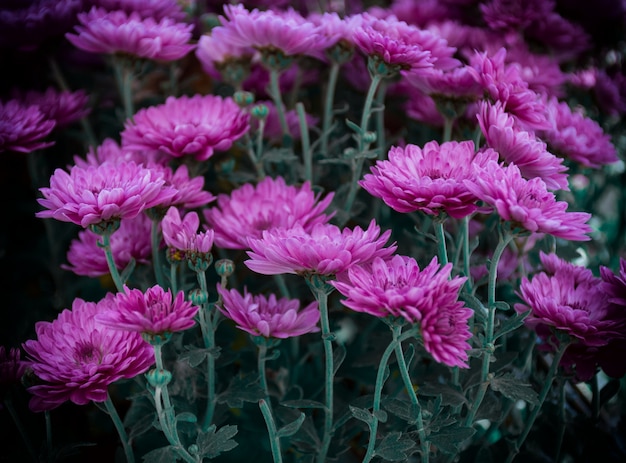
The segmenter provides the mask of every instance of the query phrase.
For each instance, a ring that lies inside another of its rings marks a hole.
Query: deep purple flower
[[[399,212],[410,212],[418,210],[430,215],[446,214],[456,218],[466,217],[477,209],[477,197],[466,188],[465,181],[472,181],[476,173],[474,166],[485,166],[488,161],[498,159],[498,154],[492,150],[475,152],[473,141],[455,142],[447,142],[440,145],[434,140],[425,144],[423,148],[410,144],[405,147],[392,147],[388,154],[388,160],[378,161],[371,169],[372,174],[366,174],[360,184],[364,189],[374,196],[379,197],[389,206]]]
[[[34,411],[42,411],[54,409],[68,400],[82,406],[90,401],[103,402],[108,398],[107,387],[121,378],[132,378],[145,372],[154,362],[153,348],[141,338],[139,333],[120,331],[98,324],[95,320],[96,315],[111,310],[116,310],[113,293],[97,303],[75,299],[71,310],[65,309],[53,322],[38,322],[35,326],[37,339],[25,341],[23,347],[28,356],[28,364],[41,383],[27,388],[32,395],[29,408]]]
[[[421,269],[413,258],[396,255],[389,259],[376,258],[368,265],[358,265],[350,267],[340,280],[330,282],[345,298],[342,303],[353,310],[370,314],[379,317],[393,316],[406,318],[409,322],[419,324],[425,349],[438,361],[447,365],[467,368],[468,352],[471,346],[466,341],[472,337],[467,321],[474,313],[458,300],[459,292],[466,278],[457,277],[450,279],[452,263],[441,267],[435,256],[425,268]]]
[[[567,167],[563,163],[562,159],[547,151],[547,146],[532,133],[524,130],[515,124],[515,119],[505,112],[499,101],[494,105],[482,100],[478,105],[478,111],[477,118],[488,145],[500,154],[501,158],[508,164],[515,164],[526,178],[541,178],[550,189],[569,189],[566,171]]]
[[[11,100],[5,103],[0,100],[0,152],[9,151],[13,151],[26,153],[51,146],[55,142],[46,142],[42,140],[51,132],[55,125],[55,120],[46,120],[44,113],[42,113],[38,106],[34,105],[25,106],[16,100]]]
[[[1,391],[7,386],[19,383],[27,368],[27,363],[21,359],[21,352],[19,348],[12,348],[8,349],[4,346],[0,346],[0,397],[2,396]]]
[[[395,244],[385,248],[384,246],[391,234],[390,229],[381,234],[378,226],[373,219],[366,230],[356,227],[352,230],[347,228],[342,230],[335,225],[317,223],[309,233],[298,223],[291,228],[277,228],[264,231],[261,239],[248,238],[248,244],[252,251],[248,251],[249,259],[244,262],[250,269],[258,273],[269,275],[288,273],[304,275],[315,274],[330,276],[345,271],[352,265],[368,262],[377,257],[388,257],[396,250]]]
[[[513,31],[520,31],[524,29],[534,22],[553,11],[555,6],[554,1],[538,0],[491,0],[488,2],[484,3],[479,6],[483,18],[489,27],[494,30]]]
[[[195,325],[194,317],[200,308],[185,300],[184,291],[178,292],[174,298],[170,289],[165,291],[161,286],[155,285],[144,292],[138,289],[125,288],[126,292],[116,293],[114,308],[95,315],[96,323],[118,330],[140,333],[147,339],[151,337],[165,335],[186,330]]]
[[[482,85],[476,80],[476,76],[471,72],[467,66],[463,66],[445,71],[440,69],[434,69],[425,70],[418,74],[408,72],[404,72],[403,75],[409,83],[417,88],[425,94],[441,98],[454,99],[468,101],[473,101],[479,99],[483,93]]]
[[[87,115],[91,111],[86,106],[89,100],[89,98],[85,91],[81,90],[75,92],[69,91],[58,91],[53,87],[49,87],[45,92],[29,91],[23,93],[19,92],[14,92],[14,97],[22,102],[25,106],[36,105],[45,116],[46,119],[56,121],[56,128],[67,126],[73,122],[78,120]]]
[[[618,161],[617,153],[609,135],[605,133],[598,123],[583,114],[581,110],[572,110],[566,102],[560,102],[555,98],[550,98],[546,104],[548,111],[548,118],[552,124],[552,128],[538,133],[545,140],[553,151],[563,157],[570,159],[588,167],[598,168],[604,165],[613,163]]]
[[[214,152],[228,150],[234,142],[249,130],[249,116],[239,108],[232,98],[223,98],[213,95],[197,95],[192,97],[184,96],[178,98],[169,97],[164,104],[142,109],[125,123],[125,128],[121,135],[123,148],[134,150],[144,150],[161,151],[175,158],[190,156],[200,161],[210,158]]]
[[[175,207],[171,207],[167,212],[161,223],[165,242],[169,247],[187,254],[196,253],[209,253],[213,245],[214,235],[213,230],[197,233],[200,225],[198,214],[194,211],[188,213],[181,219],[179,210]]]
[[[117,268],[120,272],[133,260],[138,264],[147,264],[151,262],[152,251],[151,242],[151,221],[146,214],[140,214],[135,218],[121,220],[120,228],[113,233],[110,238],[112,254]],[[110,271],[104,251],[100,245],[101,237],[89,229],[79,231],[78,238],[71,241],[67,255],[68,265],[62,263],[61,267],[78,275],[93,277],[108,275]]]
[[[525,35],[531,39],[538,41],[549,47],[552,55],[557,60],[561,62],[576,58],[582,53],[590,49],[593,43],[592,38],[582,25],[574,23],[566,19],[554,11],[541,17],[527,28]]]
[[[243,296],[236,289],[227,290],[218,284],[217,289],[222,301],[218,308],[225,316],[233,320],[238,328],[249,333],[254,336],[262,336],[266,338],[278,338],[282,339],[319,331],[318,323],[320,316],[317,301],[312,302],[300,311],[300,300],[283,298],[279,299],[273,294],[268,297],[261,295],[251,295],[245,288]]]
[[[218,195],[217,206],[203,211],[208,226],[215,231],[215,244],[220,247],[230,249],[249,249],[248,238],[261,238],[263,231],[275,228],[290,228],[299,223],[305,232],[310,232],[315,224],[328,223],[333,214],[324,214],[335,194],[331,193],[322,198],[313,192],[308,181],[299,187],[287,185],[282,177],[273,178],[267,177],[254,186],[248,183],[230,193]]]
[[[117,10],[121,10],[129,14],[135,12],[145,18],[152,18],[157,21],[168,18],[181,22],[185,19],[186,15],[181,6],[181,2],[174,0],[91,0],[94,5],[109,11]]]
[[[553,193],[549,192],[544,181],[539,178],[528,180],[523,178],[518,167],[512,164],[504,168],[495,161],[491,161],[483,168],[479,169],[473,182],[467,181],[466,186],[470,191],[489,206],[493,207],[502,219],[531,232],[545,233],[568,240],[577,241],[586,241],[591,238],[587,235],[592,231],[587,222],[592,214],[581,212],[567,212],[568,203],[564,201],[557,201]]]
[[[57,168],[50,179],[50,187],[40,188],[43,198],[37,200],[46,210],[38,212],[35,216],[43,218],[54,218],[61,221],[72,222],[85,228],[102,222],[135,217],[145,210],[169,200],[176,192],[170,188],[164,188],[165,180],[160,173],[131,162],[115,164],[106,162],[98,166],[89,166],[85,167],[73,166],[69,172]]]
[[[136,12],[128,14],[123,11],[113,11],[109,12],[101,8],[94,7],[87,13],[82,13],[78,15],[81,25],[75,27],[76,34],[66,33],[66,38],[76,47],[89,52],[109,54],[122,53],[133,55],[138,57],[162,61],[173,61],[181,58],[195,47],[189,43],[191,36],[192,24],[178,23],[171,19],[167,18],[157,21],[153,18],[143,18]]]

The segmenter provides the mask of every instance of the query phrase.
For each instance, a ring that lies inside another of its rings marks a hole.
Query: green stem
[[[376,97],[377,112],[376,115],[376,129],[377,137],[376,141],[378,150],[378,159],[381,160],[385,159],[385,151],[386,145],[385,130],[384,117],[385,113],[383,108],[386,94],[387,85],[385,85],[385,81],[381,81]]]
[[[157,284],[163,288],[166,288],[165,278],[163,272],[160,250],[161,237],[159,231],[159,225],[160,221],[152,218],[151,229],[151,236],[152,254],[154,271]]]
[[[445,218],[441,218],[437,217],[433,222],[434,227],[437,240],[438,254],[441,267],[445,265],[450,261],[448,259],[446,243],[444,226]]]
[[[134,455],[131,447],[129,443],[129,439],[123,424],[111,399],[107,391],[107,396],[104,404],[109,415],[117,431],[125,453],[127,462],[130,463],[134,463]]]
[[[463,242],[462,246],[463,250],[463,263],[464,273],[467,279],[465,283],[465,291],[471,294],[472,289],[473,285],[471,274],[470,260],[471,258],[469,242],[470,237],[469,234],[469,224],[470,216],[466,216],[461,220],[462,230],[462,236]]]
[[[35,463],[39,461],[39,460],[26,431],[13,405],[12,401],[10,397],[7,397],[3,402],[11,417],[25,445],[28,452],[32,459]],[[52,450],[49,446],[48,451]]]
[[[309,129],[307,125],[304,106],[301,102],[297,102],[296,107],[301,135],[301,141],[302,151],[305,173],[305,180],[309,182],[313,185],[312,153],[310,148]]]
[[[169,443],[180,458],[189,463],[199,463],[198,459],[189,454],[182,444],[177,434],[175,423],[175,419],[170,403],[167,386],[156,386],[154,392],[154,400],[158,418],[162,429]]]
[[[340,68],[340,63],[333,61],[329,73],[328,81],[325,98],[322,131],[321,149],[323,156],[327,157],[330,133],[330,129],[332,124],[335,92],[336,86]]]
[[[132,95],[132,91],[133,73],[123,58],[115,56],[113,58],[113,65],[115,77],[118,88],[122,101],[124,109],[124,114],[126,119],[131,119],[134,114],[134,107]]]
[[[533,409],[530,415],[526,420],[525,427],[522,433],[514,444],[514,448],[509,454],[506,463],[511,463],[515,458],[519,452],[533,426],[536,419],[550,389],[557,372],[559,364],[566,350],[570,344],[569,342],[562,342],[554,356],[538,399],[538,403]]]
[[[454,118],[448,117],[444,117],[444,129],[442,142],[444,143],[450,141],[451,139],[452,131],[454,123]]]
[[[269,70],[270,78],[270,92],[276,108],[279,120],[283,135],[290,137],[290,133],[286,118],[284,105],[282,100],[279,83],[279,71],[273,68]]]
[[[257,362],[260,385],[264,392],[266,397],[266,400],[269,404],[269,393],[266,376],[266,367],[267,349],[267,345],[264,343],[260,343],[258,347],[259,349]]]
[[[110,274],[116,287],[117,291],[121,293],[125,293],[124,287],[124,283],[121,278],[120,274],[115,264],[114,257],[112,253],[110,240],[111,234],[109,233],[104,233],[102,236],[102,247],[105,253],[106,259],[109,269]]]
[[[46,435],[46,441],[47,449],[46,453],[47,455],[47,459],[50,463],[52,460],[52,430],[51,415],[49,409],[44,412],[45,419]]]
[[[172,292],[172,294],[177,294],[177,274],[178,264],[174,262],[173,262],[171,263],[170,264],[170,285]]]
[[[201,307],[199,314],[199,319],[205,348],[209,350],[207,357],[207,402],[204,416],[202,424],[203,431],[206,432],[212,423],[215,407],[216,398],[215,395],[215,359],[212,350],[215,346],[215,326],[211,312],[212,304],[204,303]],[[201,292],[208,298],[208,294],[205,271],[196,272]]]
[[[270,442],[271,449],[274,463],[282,463],[282,455],[280,441],[272,414],[271,410],[266,400],[262,399],[259,401],[259,405],[267,426]]]
[[[565,421],[565,390],[566,380],[563,378],[559,378],[559,401],[558,405],[559,417],[559,422],[558,435],[556,440],[555,453],[555,457],[554,462],[559,463],[561,455],[561,449],[564,437],[566,424]]]

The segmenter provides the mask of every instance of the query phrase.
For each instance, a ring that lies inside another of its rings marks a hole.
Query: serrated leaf
[[[529,311],[522,313],[518,313],[510,317],[504,322],[500,326],[495,335],[494,339],[498,340],[497,339],[506,334],[515,330],[523,325],[525,320],[531,312]]]
[[[218,456],[222,453],[229,451],[238,446],[238,443],[231,438],[237,434],[238,430],[236,425],[228,425],[221,427],[216,433],[216,426],[212,425],[206,432],[199,432],[196,442],[199,448],[199,452],[202,457],[206,457],[210,459]]]
[[[372,414],[369,410],[357,407],[350,405],[349,408],[352,414],[355,418],[368,424],[368,426],[373,424],[374,418]]]
[[[277,432],[277,437],[289,437],[295,434],[300,428],[306,417],[304,413],[300,413],[300,417],[288,424],[280,428]]]
[[[384,437],[375,449],[374,454],[387,461],[406,461],[413,452],[409,451],[416,447],[415,441],[399,432],[391,432]]]
[[[176,420],[180,422],[196,423],[197,419],[196,415],[190,412],[184,412],[177,415],[176,416]]]
[[[317,409],[327,409],[324,403],[311,400],[303,399],[301,400],[290,400],[282,402],[281,401],[281,405],[286,407],[293,408]]]
[[[222,393],[218,395],[217,400],[220,403],[227,403],[230,408],[243,408],[244,402],[251,402],[256,403],[261,399],[265,398],[265,392],[259,385],[257,375],[252,373],[244,376],[234,376],[230,383],[228,388]]]
[[[265,162],[279,163],[296,161],[298,158],[296,157],[291,149],[279,148],[267,151],[261,156],[261,160]]]
[[[185,350],[179,355],[179,360],[185,361],[192,367],[196,367],[206,360],[208,355],[212,355],[216,360],[220,354],[220,348],[216,347],[212,349],[201,348],[197,348],[193,346],[185,346]]]
[[[473,436],[475,432],[475,429],[471,427],[463,427],[454,425],[443,428],[439,431],[433,432],[428,436],[428,440],[441,451],[450,454],[455,454],[459,452],[463,442]]]
[[[155,449],[149,452],[142,457],[142,461],[145,463],[168,463],[175,462],[179,460],[177,453],[175,451],[173,446],[160,447],[162,448]]]
[[[394,398],[385,398],[382,402],[383,407],[390,413],[410,424],[416,423],[420,410],[419,405],[416,407],[408,401]]]
[[[447,384],[439,384],[426,383],[421,386],[420,387],[419,391],[421,395],[432,397],[440,396],[443,405],[459,406],[467,402],[467,399],[460,388]]]
[[[493,390],[499,392],[506,397],[514,401],[523,400],[533,405],[538,405],[538,399],[537,394],[529,384],[521,383],[519,379],[515,377],[512,373],[506,373],[493,379],[492,378],[490,385]]]

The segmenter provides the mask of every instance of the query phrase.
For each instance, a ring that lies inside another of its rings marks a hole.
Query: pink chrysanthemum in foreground
[[[151,222],[146,214],[141,214],[134,218],[121,220],[119,229],[112,234],[110,240],[112,253],[117,269],[121,272],[133,260],[138,264],[147,264],[151,262]],[[79,232],[78,238],[71,241],[67,255],[69,265],[61,264],[62,268],[73,272],[78,275],[93,277],[108,275],[110,271],[103,248],[99,244],[102,238],[88,228]]]
[[[96,315],[111,310],[116,310],[114,296],[110,294],[98,303],[75,299],[71,310],[65,309],[53,322],[38,322],[35,326],[37,339],[25,341],[23,347],[28,356],[28,365],[41,382],[28,388],[31,395],[30,408],[34,411],[42,411],[54,409],[68,400],[81,406],[91,401],[103,402],[108,398],[107,387],[121,378],[132,378],[145,372],[154,362],[154,355],[152,346],[143,340],[139,333],[115,330],[97,323],[94,319]]]
[[[55,120],[47,120],[44,114],[37,105],[26,106],[15,100],[10,100],[7,102],[0,101],[0,152],[11,151],[26,153],[51,146],[55,142],[47,142],[42,140],[53,130],[55,124]]]
[[[366,230],[356,227],[352,230],[347,228],[343,229],[331,224],[316,224],[308,233],[299,223],[291,228],[277,228],[264,231],[261,239],[248,238],[248,244],[252,251],[248,251],[249,259],[244,262],[250,269],[258,273],[269,275],[288,273],[304,275],[316,274],[330,276],[346,271],[352,265],[369,262],[376,257],[387,257],[395,252],[396,246],[383,247],[391,235],[390,229],[381,234],[379,226],[372,220]]]
[[[89,98],[85,91],[79,90],[74,92],[68,91],[58,91],[54,87],[50,87],[43,92],[31,91],[15,95],[26,105],[36,105],[47,119],[56,121],[56,128],[67,126],[73,122],[78,120],[85,116],[89,113],[90,109],[86,107]]]
[[[168,97],[164,104],[142,109],[135,114],[132,119],[127,121],[121,135],[123,148],[134,150],[144,150],[161,151],[176,159],[187,155],[199,161],[204,161],[213,155],[214,151],[228,150],[234,142],[249,130],[249,115],[242,111],[232,98],[224,98],[214,95],[204,95],[197,94],[192,97],[184,96],[178,98]]]
[[[538,139],[534,134],[515,126],[515,120],[503,110],[503,106],[498,102],[493,105],[487,102],[483,101],[478,104],[478,111],[477,118],[488,145],[500,154],[503,160],[508,164],[515,164],[520,170],[524,177],[529,179],[537,177],[542,179],[550,189],[555,190],[560,189],[569,190],[568,180],[565,172],[567,168],[563,163],[562,159],[547,151],[546,144]]]
[[[532,232],[545,233],[568,240],[577,241],[586,241],[591,238],[587,235],[592,231],[587,222],[592,214],[581,212],[567,212],[568,203],[564,201],[557,201],[553,193],[548,191],[545,183],[539,177],[528,180],[523,178],[518,167],[514,163],[504,168],[495,161],[491,161],[483,168],[479,169],[473,182],[467,181],[466,185],[469,190],[488,205],[494,208],[503,220],[511,222],[513,226],[518,226]]]
[[[178,292],[174,298],[169,288],[166,292],[162,287],[155,285],[144,292],[138,289],[125,288],[125,293],[116,293],[114,309],[97,314],[95,318],[97,323],[107,326],[113,329],[141,333],[147,341],[152,338],[186,330],[195,325],[194,317],[200,308],[185,300],[184,291]]]
[[[319,331],[318,323],[320,316],[317,301],[313,302],[300,311],[300,300],[283,298],[279,299],[273,294],[268,297],[261,295],[251,295],[245,288],[243,295],[234,289],[228,290],[218,284],[217,289],[223,303],[217,307],[227,317],[235,322],[238,328],[249,333],[254,336],[262,336],[266,338],[277,338],[282,339]]]
[[[85,228],[103,222],[134,218],[146,209],[162,203],[174,196],[176,192],[170,188],[164,188],[165,180],[160,173],[131,162],[125,162],[117,164],[106,162],[98,166],[72,167],[69,172],[57,168],[50,179],[50,187],[40,188],[43,198],[38,199],[39,204],[47,209],[36,214],[39,218],[53,218],[61,221],[72,222]]]
[[[548,117],[552,124],[552,129],[539,132],[541,136],[556,153],[588,167],[598,168],[604,165],[613,163],[618,161],[617,153],[609,135],[604,132],[598,123],[587,117],[580,111],[573,111],[566,102],[559,102],[555,97],[547,101]]]
[[[490,149],[475,153],[473,141],[455,142],[447,142],[440,145],[434,140],[425,144],[423,148],[410,144],[405,147],[392,147],[388,154],[388,160],[378,161],[371,169],[372,174],[366,174],[360,184],[364,189],[374,196],[382,198],[387,205],[399,212],[410,212],[418,210],[430,215],[446,214],[456,218],[466,217],[477,209],[477,197],[466,188],[465,181],[472,181],[476,172],[473,166],[485,166],[488,161],[498,159],[498,153]]]
[[[142,18],[136,11],[128,14],[123,11],[107,11],[101,8],[94,7],[88,12],[77,15],[81,24],[75,27],[76,34],[66,33],[66,38],[76,47],[89,52],[109,54],[122,53],[133,55],[138,57],[168,62],[180,59],[193,49],[194,45],[190,44],[192,24],[179,23],[167,17],[157,22],[154,18]]]
[[[198,214],[194,211],[188,213],[181,219],[179,210],[175,207],[170,207],[161,223],[165,243],[171,248],[188,254],[197,253],[201,253],[205,254],[210,252],[213,245],[214,235],[213,230],[197,233],[200,225]]]
[[[436,256],[425,268],[421,269],[413,258],[396,255],[389,259],[375,258],[370,265],[357,265],[349,268],[340,280],[330,282],[347,299],[341,300],[343,304],[353,310],[366,313],[379,317],[393,316],[406,318],[410,323],[419,323],[425,348],[437,361],[447,365],[467,368],[468,352],[471,346],[466,341],[472,337],[467,321],[473,314],[472,310],[465,307],[463,302],[458,301],[459,292],[466,278],[457,277],[450,279],[452,265],[439,266]]]
[[[333,199],[333,192],[322,198],[313,192],[308,181],[299,187],[287,185],[282,177],[273,178],[267,177],[254,186],[246,184],[227,195],[218,195],[217,206],[203,211],[208,226],[215,231],[215,244],[220,247],[230,249],[249,249],[248,238],[261,238],[263,231],[275,228],[290,228],[298,224],[308,233],[315,224],[328,223],[333,214],[323,214]]]
[[[122,10],[129,14],[135,12],[146,18],[153,18],[157,21],[166,18],[173,19],[179,21],[183,21],[186,15],[181,6],[181,3],[176,0],[92,0],[95,5],[110,11],[115,10]]]

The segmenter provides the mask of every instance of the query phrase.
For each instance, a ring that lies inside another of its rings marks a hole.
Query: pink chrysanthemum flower
[[[553,11],[555,6],[553,1],[539,0],[492,0],[479,6],[483,18],[489,27],[494,30],[511,31],[521,31],[537,20]]]
[[[305,334],[319,331],[318,323],[320,316],[317,301],[312,302],[300,311],[300,300],[283,298],[279,299],[273,294],[268,297],[261,295],[251,295],[245,288],[243,296],[236,289],[227,290],[218,284],[217,289],[223,303],[217,307],[227,317],[235,322],[238,328],[249,333],[254,336],[262,336],[266,338],[277,338],[281,339],[299,336]]]
[[[131,150],[144,150],[161,151],[175,158],[190,156],[199,161],[207,160],[217,151],[229,150],[232,144],[249,130],[249,115],[242,111],[232,98],[223,98],[213,95],[197,95],[192,97],[184,96],[178,98],[169,97],[164,104],[142,109],[125,123],[125,129],[121,132],[122,147]]]
[[[58,91],[53,87],[49,87],[45,92],[30,91],[20,94],[14,95],[21,100],[26,106],[33,105],[38,106],[40,111],[44,114],[47,119],[56,121],[56,128],[67,126],[73,122],[78,120],[85,116],[89,113],[90,109],[86,107],[89,100],[88,95],[82,90],[74,92],[68,91]]]
[[[581,110],[573,111],[566,102],[559,102],[556,98],[552,98],[547,101],[548,117],[552,124],[551,129],[540,132],[540,136],[545,140],[554,152],[588,167],[598,168],[604,165],[613,163],[618,161],[617,153],[609,135],[605,134],[598,123],[584,115]]]
[[[541,178],[549,188],[554,190],[559,189],[569,190],[567,174],[563,173],[567,170],[562,159],[547,151],[547,146],[532,133],[524,130],[515,125],[514,119],[504,111],[503,106],[498,102],[494,105],[482,100],[478,105],[477,119],[488,145],[500,154],[501,158],[508,164],[515,164],[526,178]]]
[[[397,255],[389,259],[375,258],[370,265],[359,265],[350,267],[340,280],[330,282],[346,299],[342,300],[343,304],[353,310],[370,314],[379,317],[393,316],[406,318],[409,322],[420,324],[424,347],[439,362],[451,366],[467,367],[469,345],[467,341],[471,336],[467,321],[473,314],[472,310],[465,307],[463,302],[458,301],[459,291],[467,278],[457,277],[450,279],[452,265],[439,266],[436,256],[425,268],[421,269],[413,258]]]
[[[286,56],[314,53],[318,51],[323,43],[320,40],[316,25],[304,18],[298,13],[291,9],[282,12],[270,10],[262,11],[255,9],[249,11],[242,5],[224,5],[224,17],[219,17],[223,26],[228,26],[233,33],[228,35],[231,43],[237,46],[254,48],[261,51],[272,51],[277,50]]]
[[[469,190],[488,205],[494,208],[503,220],[508,221],[531,232],[544,233],[568,240],[577,241],[586,241],[590,239],[587,233],[592,232],[591,228],[587,223],[592,214],[580,212],[567,212],[568,203],[564,201],[557,201],[553,193],[548,191],[545,183],[539,177],[528,180],[523,178],[518,167],[513,164],[503,167],[494,161],[489,161],[485,167],[481,168],[472,182],[467,181],[466,186]]]
[[[122,53],[144,58],[167,62],[180,59],[193,49],[195,45],[189,44],[193,24],[178,23],[171,19],[167,18],[157,21],[153,18],[143,18],[136,12],[128,14],[123,11],[107,11],[101,8],[94,7],[87,13],[80,13],[78,17],[81,25],[75,27],[76,34],[68,33],[65,37],[76,47],[89,52],[109,54]]]
[[[508,47],[506,59],[508,63],[514,63],[518,68],[520,76],[528,85],[529,89],[542,95],[553,96],[561,96],[563,93],[563,86],[566,81],[566,76],[559,64],[552,56],[536,54],[528,50],[527,46],[520,44],[519,46]]]
[[[121,10],[129,14],[135,12],[145,18],[152,18],[157,21],[167,18],[173,19],[177,21],[183,21],[186,15],[181,6],[181,3],[176,0],[91,0],[95,5],[100,7],[109,11],[117,10]]]
[[[0,101],[0,152],[11,151],[27,153],[48,147],[55,143],[42,141],[53,129],[55,125],[55,120],[46,120],[44,113],[42,113],[39,107],[35,105],[26,106],[15,100],[11,100],[7,102]]]
[[[170,166],[152,165],[148,165],[149,168],[160,172],[165,180],[165,187],[175,190],[174,196],[164,201],[158,205],[158,209],[167,210],[171,205],[185,209],[193,209],[205,206],[217,198],[204,189],[205,178],[203,176],[189,177],[189,170],[185,164],[178,166],[175,171]]]
[[[551,49],[551,55],[561,62],[575,58],[592,47],[593,41],[589,34],[582,25],[574,23],[566,19],[559,14],[553,11],[541,17],[527,28],[525,35],[530,38],[540,41]]]
[[[287,185],[282,177],[273,178],[267,177],[254,186],[248,183],[230,193],[218,195],[217,206],[203,211],[204,217],[209,227],[215,231],[215,244],[219,247],[230,249],[249,249],[247,238],[261,238],[263,231],[275,228],[290,228],[298,224],[308,233],[315,225],[328,223],[333,214],[324,214],[335,194],[331,193],[322,198],[313,192],[308,181],[299,187]]]
[[[248,251],[249,259],[244,262],[250,269],[258,273],[269,275],[288,273],[304,275],[315,274],[330,276],[346,271],[350,266],[368,262],[377,257],[387,257],[395,252],[395,244],[385,248],[384,246],[391,234],[390,229],[381,234],[378,226],[373,219],[365,231],[358,226],[353,230],[346,228],[342,230],[331,224],[316,224],[308,233],[299,223],[290,228],[277,228],[264,231],[261,239],[248,238],[248,244],[252,251]]]
[[[222,76],[225,80],[236,84],[240,82],[249,74],[252,56],[254,55],[255,50],[250,47],[240,46],[233,44],[230,39],[232,32],[228,24],[225,26],[216,26],[207,34],[202,35],[199,40],[195,53],[204,71],[210,76],[215,77]]]
[[[107,387],[121,378],[132,378],[145,372],[154,362],[154,355],[152,346],[143,340],[139,333],[119,331],[99,324],[95,321],[95,316],[109,310],[116,310],[114,296],[110,294],[98,303],[89,302],[76,298],[72,305],[72,310],[65,309],[53,322],[38,322],[35,326],[37,339],[25,341],[23,347],[28,356],[28,364],[41,383],[27,388],[32,395],[29,408],[34,411],[42,411],[54,409],[68,400],[81,406],[91,401],[103,402],[108,398]]]
[[[186,330],[195,325],[194,317],[200,308],[185,300],[185,292],[179,291],[174,298],[170,289],[165,291],[161,286],[155,285],[144,292],[138,289],[125,288],[125,292],[116,293],[114,309],[97,314],[95,318],[97,323],[118,330],[141,333],[145,340],[149,340],[155,337],[159,337]]]
[[[145,210],[169,200],[176,193],[173,189],[164,187],[166,181],[160,173],[131,162],[115,164],[107,162],[100,165],[83,167],[73,166],[69,172],[57,168],[50,179],[50,187],[41,188],[40,190],[44,198],[38,199],[39,204],[47,209],[36,214],[39,218],[53,218],[61,221],[72,222],[85,228],[99,223],[133,218]]]
[[[193,211],[188,213],[181,219],[179,210],[175,207],[171,207],[167,212],[161,223],[165,242],[169,247],[187,254],[196,253],[209,253],[213,245],[214,238],[214,234],[213,230],[197,233],[200,225],[198,214]]]
[[[366,174],[360,184],[364,189],[374,196],[381,198],[389,206],[399,212],[410,212],[418,210],[430,215],[439,215],[446,214],[456,218],[466,217],[477,209],[477,197],[466,188],[465,181],[472,181],[476,173],[474,166],[485,166],[488,161],[498,159],[498,154],[490,149],[475,153],[473,141],[455,142],[447,142],[440,145],[434,140],[425,144],[423,149],[411,144],[404,147],[392,147],[388,154],[388,160],[378,161],[371,169],[372,174]]]
[[[579,343],[592,347],[606,345],[610,339],[616,337],[615,324],[609,315],[608,297],[600,278],[594,276],[591,270],[564,261],[554,254],[548,255],[541,253],[540,258],[546,270],[533,276],[531,280],[524,278],[521,283],[519,294],[523,302],[515,305],[515,309],[519,314],[530,310],[530,314],[525,320],[526,325],[538,331],[540,335],[549,336],[551,327],[570,336]]]
[[[114,164],[129,162],[146,165],[165,164],[169,161],[169,156],[152,151],[136,151],[123,148],[114,140],[110,138],[106,138],[101,144],[95,147],[90,146],[88,152],[84,158],[77,155],[73,157],[74,165],[84,168],[88,166],[98,166],[106,162]]]
[[[110,239],[112,252],[117,269],[121,272],[133,260],[138,264],[147,264],[151,262],[151,221],[145,214],[141,214],[134,218],[121,220],[119,229],[112,234]],[[71,241],[67,255],[69,265],[61,264],[62,268],[73,272],[78,275],[97,277],[109,274],[110,270],[106,258],[105,252],[99,244],[101,240],[100,236],[88,229],[79,232],[78,238]]]
[[[482,85],[476,80],[475,76],[466,65],[446,71],[439,69],[430,69],[418,74],[408,72],[404,72],[403,75],[409,83],[424,93],[438,98],[442,98],[472,101],[479,99],[483,93]]]

